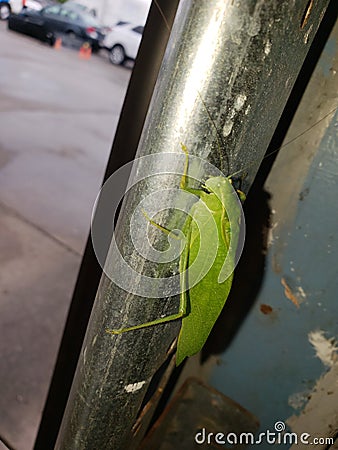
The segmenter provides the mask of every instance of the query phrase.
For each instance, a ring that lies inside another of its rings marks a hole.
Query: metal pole
[[[314,4],[306,0],[295,3],[272,0],[260,1],[186,0],[181,2],[163,62],[138,149],[138,156],[159,155],[158,158],[145,158],[143,165],[136,168],[133,175],[136,179],[143,171],[153,174],[168,171],[168,160],[171,172],[180,173],[182,164],[180,142],[184,142],[191,154],[212,162],[227,175],[242,170],[247,172],[242,188],[248,190],[274,131],[311,43],[329,2],[325,0],[319,0]],[[114,337],[105,333],[105,329],[141,323],[166,315],[177,306],[177,298],[161,300],[129,293],[137,291],[142,275],[162,274],[148,264],[150,249],[142,258],[134,248],[134,242],[145,241],[146,222],[137,227],[129,225],[135,208],[150,192],[162,190],[163,205],[169,205],[175,196],[169,188],[177,189],[178,176],[151,177],[131,191],[124,202],[117,228],[117,244],[123,256],[139,275],[125,280],[129,288],[121,289],[106,276],[102,276],[56,447],[64,450],[97,448],[112,449],[133,448],[132,428],[153,375],[166,359],[168,350],[179,329],[179,323],[175,322],[127,333]],[[106,268],[113,277],[117,270],[117,249],[112,249],[108,255]],[[165,245],[165,239],[158,238],[154,230],[150,230],[150,242]],[[215,129],[221,134],[225,146],[220,152]],[[168,157],[167,152],[176,152],[176,157]],[[149,208],[157,201],[153,198]],[[130,231],[134,233],[132,242]],[[192,169],[200,170],[198,165]],[[168,270],[173,270],[169,263]]]
[[[119,168],[134,158],[148,108],[169,35],[169,29],[173,22],[178,4],[178,0],[157,0],[157,5],[152,4],[138,54],[128,87],[104,177],[104,181]],[[90,235],[87,242],[72,299],[49,390],[35,444],[34,450],[46,450],[54,447],[69,393],[88,322],[92,307],[98,287],[102,271],[97,261],[92,244]],[[162,14],[167,18],[165,24]]]

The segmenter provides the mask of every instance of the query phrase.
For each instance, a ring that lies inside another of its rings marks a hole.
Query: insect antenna
[[[277,148],[266,154],[265,155],[263,159],[264,160],[273,155],[277,152],[281,150],[283,148],[289,145],[307,133],[313,128],[335,112],[338,108],[336,107],[327,113],[321,118],[309,127],[303,131],[293,138],[288,141],[284,144]],[[232,178],[243,173],[254,164],[254,162],[245,168],[239,170],[228,176],[228,178]]]
[[[221,134],[216,125],[214,120],[211,115],[209,110],[200,92],[198,90],[198,94],[201,101],[206,111],[208,117],[216,133],[216,135],[219,157],[221,161],[222,159],[222,148],[225,148],[225,143]],[[155,4],[161,16],[168,31],[170,31],[170,27],[163,11],[158,2],[158,0],[154,0],[154,4]],[[230,164],[229,157],[226,153],[225,156],[226,156],[227,172],[231,171],[230,170]]]
[[[170,27],[168,22],[162,9],[159,4],[157,0],[154,0],[154,4],[155,4],[161,16],[168,31],[170,32]]]
[[[281,146],[274,150],[268,153],[264,156],[264,159],[267,158],[280,150],[280,149],[285,147],[289,145],[304,135],[317,125],[335,112],[338,108],[336,107],[330,111],[321,118],[316,122],[309,127],[293,138]]]

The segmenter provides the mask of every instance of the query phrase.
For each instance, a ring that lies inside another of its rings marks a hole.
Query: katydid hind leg
[[[151,321],[141,324],[129,327],[122,328],[118,329],[107,329],[106,332],[115,335],[121,334],[126,332],[140,329],[164,323],[172,321],[179,319],[183,317],[187,314],[187,292],[184,291],[180,293],[180,300],[179,309],[177,313]],[[189,249],[191,234],[191,221],[189,218],[186,225],[187,231],[187,242],[181,255],[180,259],[179,268],[181,275],[181,292],[183,286],[186,287],[186,270],[188,262],[189,254]],[[162,231],[166,233],[170,231],[159,225],[150,219],[149,218],[150,223],[157,227]]]
[[[106,332],[110,334],[116,335],[131,331],[149,327],[176,320],[182,318],[184,314],[186,307],[180,303],[180,308],[178,312],[174,314],[161,318],[141,324],[129,327],[127,327],[119,329],[107,329]]]
[[[126,332],[140,329],[160,324],[176,320],[181,318],[186,315],[187,307],[187,293],[183,291],[180,295],[180,303],[178,312],[174,314],[141,324],[129,327],[118,329],[107,329],[106,332],[115,335],[121,334]]]

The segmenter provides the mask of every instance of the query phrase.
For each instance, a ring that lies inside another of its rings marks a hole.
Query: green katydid
[[[186,239],[186,243],[180,258],[179,269],[181,276],[181,289],[179,309],[177,313],[145,323],[120,329],[106,330],[112,334],[118,334],[182,318],[182,324],[177,343],[176,364],[180,364],[187,356],[191,356],[201,350],[223,308],[231,288],[240,226],[241,209],[239,200],[232,186],[231,178],[220,176],[208,178],[202,189],[191,189],[188,185],[189,154],[184,144],[180,145],[186,156],[186,162],[180,185],[180,189],[190,192],[198,197],[198,201],[194,203],[183,226],[182,231]],[[202,267],[193,263],[197,255],[201,250],[201,236],[208,242],[212,242],[218,239],[218,246],[213,264],[209,271],[195,284],[194,280],[198,280]],[[169,234],[170,231],[154,222],[145,214],[150,223]],[[216,225],[218,237],[214,235],[216,230],[208,225],[211,217]],[[241,201],[245,199],[244,193],[238,191]],[[231,211],[232,219],[230,223],[227,211]],[[201,232],[196,224],[200,222]]]
[[[198,202],[194,203],[183,226],[182,231],[186,238],[186,243],[180,258],[179,269],[181,276],[181,289],[179,309],[177,313],[138,325],[119,329],[110,329],[105,331],[114,335],[155,325],[175,320],[182,319],[182,323],[178,338],[176,358],[176,364],[179,365],[186,357],[194,355],[201,350],[225,304],[231,288],[235,263],[235,255],[239,237],[241,212],[239,199],[243,202],[246,195],[240,191],[235,192],[232,186],[231,176],[216,176],[208,178],[200,190],[189,188],[188,181],[189,156],[185,145],[180,144],[186,156],[186,162],[179,189],[195,194],[198,198]],[[209,229],[207,221],[206,211],[211,212],[217,227],[218,239],[218,250],[212,266],[205,276],[195,284],[189,281],[199,278],[200,267],[194,267],[193,263],[200,249],[200,235],[196,222],[205,220],[202,230],[203,238],[213,242],[217,239],[214,233],[215,229]],[[150,223],[169,235],[169,230],[153,221],[145,214]],[[334,109],[324,116],[318,123],[334,112]],[[220,276],[223,272],[229,275],[225,278]],[[215,128],[214,123],[207,109],[210,120]],[[222,139],[217,131],[217,141]],[[228,220],[230,211],[232,220]],[[277,150],[265,156],[273,154]]]

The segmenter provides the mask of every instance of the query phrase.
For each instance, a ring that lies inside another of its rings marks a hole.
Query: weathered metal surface
[[[134,158],[145,118],[170,31],[169,29],[174,19],[179,0],[167,1],[158,0],[157,4],[161,10],[153,3],[148,16],[148,27],[144,33],[130,81],[112,146],[103,181],[119,168]],[[43,450],[54,447],[74,375],[89,318],[102,273],[102,270],[95,255],[90,235],[89,235],[80,268],[61,342],[55,367],[35,444],[35,450]],[[165,21],[161,15],[165,14]],[[122,181],[126,184],[127,179]]]
[[[161,154],[142,169],[152,174],[162,172],[169,159],[163,155],[170,151],[177,154],[171,160],[171,171],[177,174],[182,173],[181,141],[186,144],[191,154],[207,159],[228,175],[244,168],[248,174],[243,183],[243,190],[248,190],[276,126],[291,89],[328,3],[323,0],[317,2],[306,24],[303,17],[308,4],[305,0],[295,4],[276,1],[248,1],[201,0],[181,2],[139,146],[138,156]],[[168,349],[180,328],[177,322],[136,331],[113,337],[106,334],[104,329],[144,322],[165,315],[177,308],[177,298],[158,300],[142,297],[128,293],[104,276],[100,284],[58,441],[57,449],[77,450],[90,448],[123,449],[133,446],[131,430],[153,375],[165,360]],[[120,251],[137,272],[149,276],[154,275],[154,268],[148,266],[148,257],[141,258],[134,248],[129,231],[130,219],[134,209],[147,194],[167,188],[178,189],[179,176],[153,177],[138,185],[127,197],[117,227],[117,240]],[[110,252],[106,267],[114,276],[118,254]],[[130,292],[138,288],[140,277],[125,277],[129,283]],[[149,236],[150,242],[165,246],[165,242],[153,232]],[[221,133],[225,146],[221,151],[217,144],[215,128]],[[144,225],[134,229],[136,239],[144,240]],[[172,191],[166,200],[172,201]],[[159,270],[155,265],[155,273],[159,276]]]

